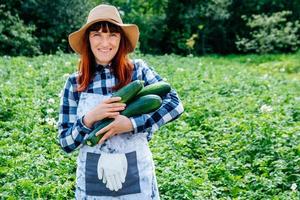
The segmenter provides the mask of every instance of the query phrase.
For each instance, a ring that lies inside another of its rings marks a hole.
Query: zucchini
[[[127,103],[134,98],[137,94],[144,86],[144,81],[138,80],[136,80],[123,87],[112,95],[112,97],[121,97],[121,101],[119,102],[126,103]]]
[[[158,95],[162,97],[171,91],[171,87],[170,84],[163,81],[159,81],[161,82],[158,82],[148,85],[144,87],[138,92],[137,97],[139,97],[150,94],[154,94]]]
[[[137,80],[133,81],[128,84],[120,89],[111,96],[114,97],[121,97],[121,98],[120,102],[125,103],[127,103],[134,99],[137,94],[144,86],[144,81],[140,80]],[[107,118],[95,123],[94,127],[96,127],[94,131],[90,133],[90,134],[85,142],[87,144],[89,144],[91,139],[92,140],[94,139],[93,136],[93,135],[102,128],[106,126],[113,121],[113,119]],[[94,132],[95,130],[96,132]]]
[[[125,116],[130,117],[138,115],[145,114],[149,113],[157,109],[161,106],[162,102],[162,100],[160,96],[154,94],[150,94],[138,98],[127,106],[126,109],[121,112],[121,114]]]
[[[87,139],[86,139],[84,143],[90,146],[95,146],[102,137],[104,135],[102,134],[98,136],[95,135],[98,131],[110,124],[113,120],[113,119],[106,118],[104,119],[98,123],[97,124],[95,127],[96,127],[89,135]]]
[[[157,109],[161,106],[162,102],[161,96],[150,94],[138,98],[133,101],[133,102],[129,103],[125,110],[122,111],[121,114],[128,117],[149,113],[156,110]],[[100,130],[111,123],[114,119],[110,119],[106,118],[107,119],[102,120],[100,124],[91,132],[85,142],[85,144],[89,145],[90,146],[95,146],[101,138],[102,138],[103,134],[96,136],[95,134]]]

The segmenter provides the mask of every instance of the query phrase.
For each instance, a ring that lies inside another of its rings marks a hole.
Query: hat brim
[[[77,31],[74,32],[70,34],[68,38],[69,42],[70,45],[73,50],[79,54],[83,53],[82,52],[82,50],[84,35],[87,29],[93,24],[97,22],[103,21],[107,21],[112,23],[121,27],[124,32],[125,35],[129,41],[131,45],[129,52],[133,52],[136,47],[139,37],[139,30],[137,25],[133,24],[121,24],[113,20],[109,19],[101,19],[92,21],[91,22],[86,24]]]

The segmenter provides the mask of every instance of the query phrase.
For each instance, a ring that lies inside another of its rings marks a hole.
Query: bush
[[[66,52],[70,50],[68,43],[68,35],[72,32],[78,29],[85,23],[86,17],[89,11],[94,5],[96,4],[88,0],[76,0],[70,1],[58,0],[54,1],[50,0],[28,0],[26,1],[20,0],[14,1],[6,1],[5,3],[1,3],[0,12],[0,34],[1,32],[0,41],[0,54],[17,55],[35,55],[39,53],[54,53],[59,50]]]
[[[39,54],[40,50],[36,37],[32,35],[36,28],[34,25],[25,25],[23,21],[19,18],[18,14],[13,14],[8,10],[7,10],[5,5],[1,4],[0,7],[0,55],[34,55]]]
[[[35,24],[37,28],[33,34],[38,37],[42,52],[45,53],[54,53],[58,50],[67,51],[69,46],[67,39],[69,34],[74,31],[80,28],[85,22],[87,14],[94,4],[87,0],[74,0],[70,1],[58,0],[54,1],[50,0],[29,0],[21,4],[20,10],[22,18],[26,23],[31,24]]]
[[[251,30],[248,38],[238,38],[236,44],[238,49],[245,52],[252,52],[265,53],[287,51],[296,51],[300,43],[300,38],[298,34],[300,29],[299,21],[291,22],[287,20],[287,17],[292,14],[290,11],[284,11],[273,13],[270,17],[264,14],[260,15],[252,15],[252,17],[248,18],[245,16],[243,16],[243,20],[247,21],[247,25]]]
[[[172,53],[184,55],[192,54],[197,55],[212,53],[226,54],[239,52],[238,50],[246,52],[284,52],[293,51],[300,47],[299,36],[300,4],[296,1],[275,0],[253,1],[244,1],[222,0],[200,1],[193,0],[185,1],[175,0],[171,1],[165,0],[135,1],[113,0],[74,0],[70,1],[58,0],[16,0],[12,1],[1,1],[0,26],[0,54],[20,55],[34,55],[39,51],[43,53],[54,53],[59,50],[63,52],[70,52],[68,41],[68,35],[79,28],[84,22],[89,10],[99,3],[107,3],[117,6],[121,13],[124,23],[136,23],[140,29],[140,38],[138,48],[143,53],[159,54]],[[18,34],[13,34],[17,29],[22,31]],[[240,17],[245,15],[249,17]]]
[[[130,23],[137,24],[140,30],[140,36],[139,40],[138,49],[139,50],[144,53],[160,54],[164,52],[163,48],[165,40],[165,33],[168,28],[166,24],[165,25],[166,14],[165,10],[167,6],[168,1],[162,0],[140,1],[135,1],[113,0],[108,0],[107,3],[116,6],[119,10],[124,23]]]

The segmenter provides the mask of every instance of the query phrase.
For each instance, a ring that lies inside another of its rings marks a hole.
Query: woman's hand
[[[107,139],[115,135],[126,132],[129,132],[133,130],[133,127],[131,122],[130,119],[125,116],[121,115],[118,115],[114,117],[114,121],[109,124],[109,125],[103,128],[96,133],[96,136],[105,133],[105,134],[98,143],[98,144],[102,143]]]
[[[114,118],[120,114],[119,112],[125,109],[126,104],[118,102],[122,99],[119,97],[112,97],[106,100],[105,100],[99,104],[86,114],[83,119],[83,123],[88,127],[91,128],[95,122],[99,121],[105,118]]]

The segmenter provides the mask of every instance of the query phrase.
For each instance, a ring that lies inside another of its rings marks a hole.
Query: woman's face
[[[121,38],[121,34],[119,33],[106,32],[102,32],[101,29],[98,31],[91,31],[89,34],[89,38],[91,49],[95,57],[96,61],[97,64],[106,65],[110,63],[116,54],[118,50]]]

